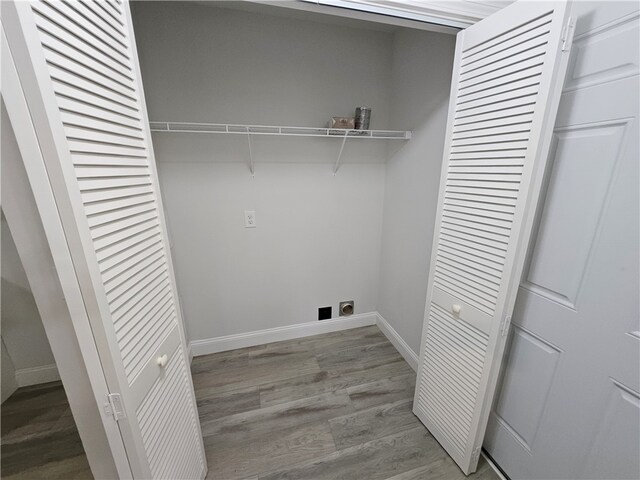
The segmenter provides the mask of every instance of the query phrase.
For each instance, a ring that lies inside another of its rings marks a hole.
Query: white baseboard
[[[45,383],[60,380],[59,373],[56,364],[50,364],[41,366],[16,370],[15,375],[18,387],[23,387]]]
[[[419,358],[417,354],[413,351],[392,326],[380,314],[376,312],[377,318],[377,324],[380,329],[408,363],[415,372],[417,369]]]
[[[341,317],[327,320],[274,328],[201,340],[190,341],[190,350],[193,357],[241,348],[316,335],[366,326],[375,325],[379,316],[375,311],[370,313],[356,314],[346,317]]]

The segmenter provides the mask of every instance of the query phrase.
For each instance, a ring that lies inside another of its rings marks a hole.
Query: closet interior
[[[318,308],[332,307],[331,318],[338,318],[341,301],[353,301],[355,316],[378,311],[391,322],[407,317],[422,318],[441,165],[456,35],[407,28],[243,2],[133,2],[132,13],[150,123],[187,332],[195,347],[202,340],[318,321]],[[365,134],[326,129],[332,116],[352,116],[359,105],[372,108],[370,131]],[[414,352],[418,350],[421,322],[399,323],[396,328]],[[244,211],[255,212],[256,228],[245,228]]]

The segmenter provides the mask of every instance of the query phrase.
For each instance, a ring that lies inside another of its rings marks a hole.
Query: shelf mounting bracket
[[[252,148],[251,135],[250,133],[247,133],[248,146],[249,154],[249,168],[252,176],[255,176],[254,169],[254,160]]]
[[[336,162],[334,166],[333,173],[334,177],[336,175],[339,168],[341,159],[346,142],[348,136],[347,133],[349,132],[345,132],[338,155]]]

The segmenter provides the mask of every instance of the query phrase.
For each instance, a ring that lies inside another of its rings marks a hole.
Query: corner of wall
[[[399,352],[414,371],[417,371],[419,355],[411,349],[411,348],[398,333],[381,314],[377,311],[377,325],[383,333]]]
[[[396,338],[398,350],[408,349],[407,358],[417,357],[424,314],[430,257],[438,198],[438,194],[455,46],[455,38],[445,34],[402,30],[394,34],[392,98],[392,124],[396,128],[413,130],[412,140],[396,151],[387,163],[384,197],[384,207],[377,309],[381,318],[379,326],[391,338]]]

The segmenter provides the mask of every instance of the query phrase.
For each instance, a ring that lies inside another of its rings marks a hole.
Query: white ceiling
[[[408,20],[419,23],[456,28],[465,28],[506,6],[515,0],[362,0],[299,0],[299,1],[284,2],[294,9],[296,4],[303,3],[326,9],[335,9],[347,12],[362,12],[374,15],[378,17],[389,17],[399,19]]]
[[[226,9],[294,19],[310,21],[353,28],[357,28],[392,33],[397,30],[398,26],[384,22],[377,22],[360,18],[359,11],[354,15],[337,15],[326,12],[327,7],[318,7],[312,3],[308,9],[306,4],[300,1],[282,0],[194,0],[197,4]]]
[[[403,27],[454,34],[513,2],[515,0],[198,0],[197,3],[223,8],[320,22],[381,31],[391,32]]]

